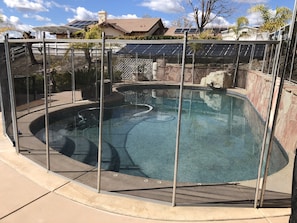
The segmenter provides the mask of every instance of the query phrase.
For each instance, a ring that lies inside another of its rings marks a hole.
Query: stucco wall
[[[297,86],[286,82],[282,94],[275,132],[276,137],[282,145],[284,149],[291,152],[295,150],[297,146]],[[252,103],[263,118],[265,120],[267,116],[269,98],[272,80],[271,76],[262,74],[261,72],[253,71],[249,71],[247,75],[246,84],[247,96]],[[278,87],[279,79],[277,82],[277,86],[274,93],[273,108],[274,109],[276,101],[276,97],[278,92]]]

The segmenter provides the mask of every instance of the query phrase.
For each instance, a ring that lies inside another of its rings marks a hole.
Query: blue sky
[[[2,0],[0,3],[0,13],[5,24],[16,27],[16,29],[29,31],[33,26],[56,25],[63,25],[75,19],[89,19],[96,20],[98,11],[102,10],[107,11],[109,18],[139,18],[144,16],[157,17],[162,19],[166,26],[170,26],[176,19],[184,17],[191,18],[191,11],[186,3],[188,0],[101,0],[57,0],[53,1],[47,0]],[[271,9],[275,9],[276,7],[285,6],[293,10],[294,4],[294,0],[236,0],[222,0],[224,1],[228,1],[235,9],[234,13],[229,18],[220,18],[219,23],[230,25],[240,16],[246,16],[250,19],[250,24],[256,24],[258,20],[257,15],[248,15],[247,10],[252,6],[251,1],[254,4],[267,4]],[[200,0],[193,0],[193,2],[197,2]]]

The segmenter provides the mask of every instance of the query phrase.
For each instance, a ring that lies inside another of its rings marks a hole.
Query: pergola
[[[65,25],[61,25],[63,26],[44,26],[36,27],[32,28],[36,31],[36,38],[41,38],[43,32],[48,32],[52,34],[66,34],[68,39],[69,37],[70,39],[70,34],[77,31],[78,31],[82,29],[76,27]]]

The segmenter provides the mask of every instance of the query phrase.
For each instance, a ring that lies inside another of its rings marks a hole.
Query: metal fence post
[[[289,223],[297,223],[297,159],[296,155],[297,151],[296,149],[295,154],[294,162],[293,175],[292,187],[291,204],[291,214],[290,218]]]
[[[269,129],[269,123],[271,115],[273,99],[273,97],[276,85],[276,81],[278,72],[277,67],[278,69],[278,65],[280,58],[280,54],[282,45],[282,41],[280,41],[280,42],[276,48],[277,53],[276,54],[277,56],[274,61],[272,75],[272,82],[269,97],[269,102],[267,110],[267,115],[264,129],[264,133],[262,142],[260,160],[258,168],[258,175],[256,185],[256,189],[254,203],[254,207],[255,209],[258,205],[259,194],[259,190],[262,189],[263,182],[262,171],[264,159],[266,160],[268,158],[265,158],[266,145]]]
[[[47,61],[46,56],[47,58],[47,53],[45,39],[45,33],[43,33],[43,37],[42,41],[43,45],[43,66],[44,84],[44,94],[45,112],[45,136],[46,152],[47,170],[50,170],[50,158],[49,141],[49,124],[48,101],[48,84],[47,65]]]
[[[176,193],[177,181],[178,167],[179,151],[180,135],[180,131],[182,107],[183,92],[184,78],[185,68],[186,58],[187,38],[187,32],[185,32],[184,35],[183,53],[182,58],[182,67],[181,76],[180,89],[179,98],[178,117],[177,127],[176,140],[175,158],[174,171],[173,187],[172,202],[172,206],[176,206]]]
[[[233,83],[232,87],[235,87],[236,83],[237,76],[239,68],[240,56],[242,45],[240,44],[239,43],[238,48],[236,62],[234,74],[233,79]]]
[[[71,71],[72,69],[71,73],[72,87],[72,103],[75,103],[76,101],[76,95],[74,94],[76,94],[75,90],[76,92],[75,79],[75,72],[74,57],[74,49],[75,48],[71,47]]]
[[[296,14],[296,10],[297,8],[295,6],[295,16],[293,16],[294,21],[290,28],[288,36],[288,43],[286,47],[286,52],[284,64],[284,67],[281,74],[278,93],[276,97],[276,101],[275,105],[273,118],[272,122],[271,133],[268,146],[267,159],[264,172],[263,181],[263,186],[261,190],[260,203],[260,207],[262,207],[264,199],[264,195],[266,188],[267,179],[270,160],[272,148],[273,137],[274,137],[277,120],[278,115],[279,111],[280,103],[282,97],[282,93],[284,85],[286,72],[287,72],[288,62],[290,58],[290,50],[292,46],[293,32],[295,28]]]
[[[255,44],[252,44],[252,46],[249,62],[249,70],[253,69],[252,68],[253,61],[255,54]]]
[[[17,153],[21,152],[20,151],[19,145],[18,130],[17,119],[15,98],[14,83],[14,79],[12,75],[11,64],[10,52],[9,48],[8,39],[8,35],[6,35],[5,38],[5,43],[4,41],[6,60],[7,72],[9,89],[10,99],[11,112],[12,120],[14,144],[16,148]]]
[[[97,192],[100,193],[101,185],[101,162],[102,156],[101,158],[102,150],[102,131],[103,125],[104,105],[104,62],[105,42],[105,34],[106,33],[102,32],[102,41],[101,60],[101,69],[100,88],[100,100],[99,105],[100,103],[99,110],[100,111],[99,118],[99,131],[98,150],[98,162],[97,166],[98,171],[97,180]]]

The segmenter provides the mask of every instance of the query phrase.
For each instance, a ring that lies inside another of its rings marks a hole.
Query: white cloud
[[[126,15],[116,16],[112,15],[108,15],[108,18],[111,19],[133,19],[140,18],[135,14],[128,14]]]
[[[162,19],[162,21],[165,27],[170,27],[172,25],[172,21],[166,20],[167,19]]]
[[[48,10],[44,5],[42,0],[28,1],[30,0],[3,0],[3,1],[6,5],[6,6],[10,8],[14,8],[18,10],[18,11],[25,12],[33,11],[37,12],[48,11]]]
[[[212,13],[210,17],[213,18],[214,18],[211,22],[206,25],[206,27],[210,28],[213,27],[227,27],[231,26],[231,23],[224,18],[219,16],[215,18],[213,17],[216,16]],[[191,22],[191,23],[195,28],[196,26],[193,13],[189,13],[187,17],[188,21]]]
[[[71,18],[67,19],[69,22],[75,20],[97,20],[98,18],[98,14],[99,13],[95,12],[96,13],[89,11],[83,7],[79,7],[75,9],[75,14],[77,14],[73,17],[75,18]]]
[[[41,16],[40,15],[36,15],[24,14],[23,17],[26,18],[32,18],[38,21],[42,21],[49,22],[52,20],[50,18]]]
[[[230,22],[228,22],[225,18],[221,17],[216,17],[213,21],[206,26],[207,27],[229,27],[231,25]]]
[[[64,9],[64,11],[68,12],[72,12],[75,13],[76,11],[76,9],[70,7],[70,6],[62,4],[60,4],[54,1],[49,1],[51,2],[45,2],[45,4],[48,8],[52,8],[54,7]]]
[[[12,16],[8,17],[4,15],[3,16],[3,23],[1,25],[5,27],[9,27],[13,30],[19,30],[20,32],[27,31],[32,31],[33,29],[33,27],[31,25],[23,24],[20,19],[21,18],[15,17],[17,16]]]
[[[143,5],[141,6],[147,7],[154,11],[164,12],[167,13],[175,13],[182,12],[184,11],[184,7],[182,5],[182,0],[161,0],[163,1],[157,0],[147,0],[140,4]]]
[[[17,24],[21,21],[20,20],[18,17],[14,16],[10,16],[9,21],[13,24]]]
[[[255,4],[264,4],[268,3],[268,0],[252,0],[254,1],[248,0],[231,0],[234,2],[241,3],[252,4],[250,3]]]
[[[248,19],[250,27],[251,26],[257,26],[263,23],[263,21],[261,17],[261,14],[257,12],[253,13],[249,13],[246,17]]]

